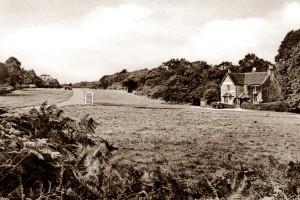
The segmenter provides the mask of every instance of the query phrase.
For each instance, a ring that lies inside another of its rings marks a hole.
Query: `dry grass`
[[[6,96],[0,96],[0,107],[17,108],[28,107],[33,106],[40,105],[47,100],[49,105],[54,104],[68,100],[72,95],[73,93],[72,91],[57,89],[35,89],[33,90],[20,90],[14,91],[10,94]]]
[[[158,108],[171,108],[178,107],[178,106],[166,104],[164,101],[156,99],[150,99],[144,96],[140,96],[129,93],[123,90],[88,90],[95,93],[94,97],[94,101],[95,105],[117,106],[135,107],[139,107],[139,108],[143,107]],[[179,106],[180,108],[183,106]]]
[[[299,160],[300,142],[299,130],[300,124],[300,116],[295,114],[251,111],[243,112],[223,110],[212,110],[196,107],[167,105],[141,97],[117,91],[105,91],[97,90],[95,94],[95,105],[77,106],[68,106],[64,108],[65,112],[72,117],[82,118],[85,114],[89,114],[100,124],[96,131],[99,136],[111,142],[120,149],[119,159],[123,162],[133,163],[151,170],[155,165],[159,165],[166,170],[172,169],[179,176],[186,180],[195,181],[203,172],[214,173],[229,163],[239,168],[240,163],[250,167],[261,165],[271,156],[277,158],[282,162]]]

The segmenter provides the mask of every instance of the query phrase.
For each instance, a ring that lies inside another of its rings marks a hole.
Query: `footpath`
[[[55,105],[59,107],[71,105],[81,105],[85,104],[84,99],[84,90],[80,89],[73,89],[73,93],[72,97],[68,100],[63,102],[61,102]],[[40,105],[38,106],[33,106],[21,108],[23,110],[28,110],[34,108],[38,109],[39,107],[40,109]]]
[[[68,100],[67,101],[56,104],[56,106],[57,106],[61,107],[59,106],[75,105],[81,105],[85,104],[84,99],[84,91],[81,89],[73,89],[73,93],[72,97]]]

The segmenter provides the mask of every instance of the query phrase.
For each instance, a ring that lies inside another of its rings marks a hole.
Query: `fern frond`
[[[213,198],[215,199],[213,200],[219,200],[218,194],[217,190],[207,178],[206,181],[210,190],[211,190]]]
[[[236,185],[235,186],[235,191],[230,195],[229,199],[232,200],[241,200],[246,198],[243,195],[243,194],[246,190],[249,184],[248,182],[248,178],[243,172],[243,177],[241,181],[240,181],[238,185],[237,182],[238,181],[234,181]]]
[[[34,155],[40,160],[44,160],[44,156],[39,152],[34,150],[30,150],[29,154],[33,154]]]
[[[231,185],[231,189],[233,192],[236,188],[239,176],[239,174],[240,173],[236,172],[232,183]]]

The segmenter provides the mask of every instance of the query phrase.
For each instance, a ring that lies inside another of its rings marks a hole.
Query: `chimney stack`
[[[269,75],[271,80],[273,81],[274,77],[274,67],[271,65],[269,65],[268,74]]]

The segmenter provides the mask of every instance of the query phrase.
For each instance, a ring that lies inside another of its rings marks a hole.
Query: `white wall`
[[[226,93],[230,93],[233,97],[230,98],[232,99],[228,99],[228,104],[234,104],[234,101],[233,103],[235,96],[236,98],[236,87],[233,82],[229,76],[227,76],[223,82],[221,86],[221,103],[225,103],[224,100],[223,94],[224,95]],[[227,86],[229,85],[230,89],[229,91],[227,87]]]

